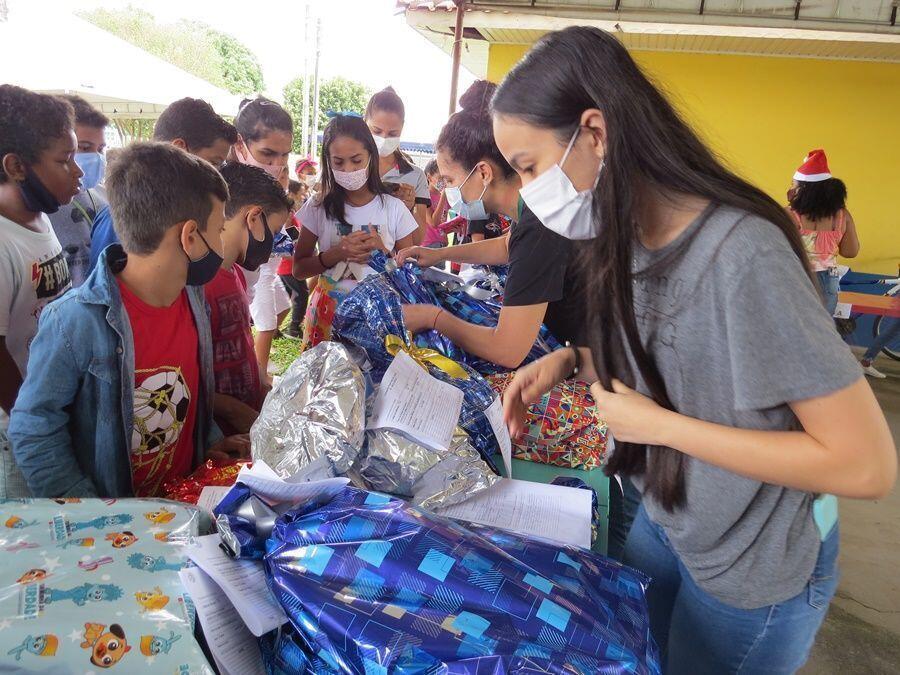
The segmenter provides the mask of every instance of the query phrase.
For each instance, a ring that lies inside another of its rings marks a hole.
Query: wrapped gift
[[[1,502],[0,572],[0,671],[96,673],[110,668],[120,672],[213,673],[193,637],[195,612],[189,597],[183,591],[178,572],[187,563],[179,548],[197,534],[198,509],[162,500],[70,499],[26,499]]]
[[[585,550],[559,546],[476,525],[465,526],[420,510],[400,500],[348,487],[324,504],[305,504],[278,517],[266,543],[265,564],[270,587],[292,623],[274,640],[274,660],[300,673],[407,673],[444,672],[475,675],[479,673],[660,673],[649,624],[645,593],[649,580],[638,572]]]
[[[203,488],[209,486],[228,486],[233,485],[241,468],[249,463],[245,461],[237,461],[221,463],[212,460],[208,461],[187,477],[172,480],[164,485],[165,498],[170,500],[193,504],[197,503]]]
[[[606,423],[598,417],[589,387],[585,382],[565,381],[556,386],[528,409],[525,432],[513,442],[513,458],[571,468],[593,469],[605,463],[608,450],[608,429]],[[495,374],[487,378],[498,394],[502,395],[512,381],[515,373]]]
[[[372,275],[365,280],[342,302],[334,321],[334,339],[362,350],[367,358],[371,377],[376,384],[380,383],[395,354],[402,350],[426,368],[431,375],[463,391],[464,398],[459,425],[469,436],[472,446],[477,449],[489,466],[496,468],[491,458],[498,450],[497,440],[484,411],[495,401],[496,395],[485,379],[469,366],[455,362],[435,349],[420,347],[405,331],[402,315],[400,295],[385,275]]]
[[[345,473],[356,460],[364,439],[366,390],[364,376],[344,346],[334,342],[324,342],[304,353],[294,361],[268,395],[250,432],[253,460],[263,460],[282,477],[291,476],[305,469],[314,469],[321,475],[336,475]]]

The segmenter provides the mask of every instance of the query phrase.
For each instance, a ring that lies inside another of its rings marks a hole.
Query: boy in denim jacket
[[[247,437],[223,438],[212,418],[214,382],[209,321],[201,286],[214,277],[222,261],[222,232],[228,189],[220,174],[207,162],[166,143],[139,143],[128,147],[109,169],[106,185],[117,234],[122,243],[108,247],[85,283],[45,309],[32,347],[28,373],[12,413],[9,432],[15,458],[33,494],[40,497],[99,497],[161,496],[167,481],[185,476],[206,458],[246,454],[250,447]]]

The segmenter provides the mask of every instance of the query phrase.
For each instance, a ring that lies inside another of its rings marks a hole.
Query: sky
[[[129,5],[138,6],[155,15],[158,21],[168,23],[183,18],[202,21],[237,38],[256,54],[262,67],[268,95],[281,101],[284,84],[303,73],[305,5],[309,5],[311,16],[322,18],[320,79],[338,75],[361,82],[374,91],[391,84],[404,101],[407,113],[403,137],[407,141],[433,142],[448,114],[451,58],[410,28],[396,8],[395,0],[155,0],[148,2],[130,0],[9,0],[12,9],[18,1],[75,11],[100,7],[121,9]],[[461,68],[459,92],[463,92],[474,79],[471,73]],[[313,53],[310,47],[310,73]]]

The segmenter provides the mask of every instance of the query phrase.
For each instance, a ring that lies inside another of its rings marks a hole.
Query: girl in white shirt
[[[376,272],[367,264],[371,251],[380,250],[388,254],[411,245],[418,225],[402,201],[388,194],[379,174],[378,152],[371,133],[362,118],[349,115],[337,115],[327,125],[323,133],[321,192],[307,201],[297,215],[302,224],[300,237],[295,247],[293,275],[301,280],[320,274],[320,279],[311,297],[304,322],[304,334],[301,351],[330,338],[331,322],[338,304],[363,278]]]

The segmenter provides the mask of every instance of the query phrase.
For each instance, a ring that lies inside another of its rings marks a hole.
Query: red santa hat
[[[809,152],[801,165],[794,174],[793,179],[799,182],[817,182],[826,180],[832,177],[828,167],[827,160],[824,150],[820,149],[814,149]]]

